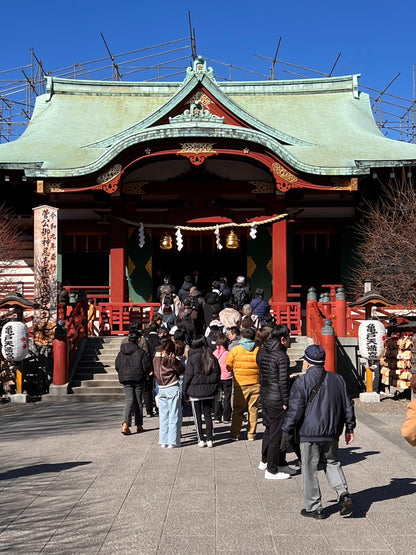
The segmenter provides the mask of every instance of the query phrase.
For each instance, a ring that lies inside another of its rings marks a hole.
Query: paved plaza
[[[197,447],[193,422],[188,416],[184,421],[181,449],[161,449],[158,445],[158,418],[145,419],[145,433],[123,436],[120,432],[123,405],[119,403],[42,403],[0,405],[0,516],[0,553],[51,554],[175,554],[254,553],[258,554],[393,553],[415,553],[413,525],[416,515],[416,452],[399,435],[405,412],[393,414],[374,414],[357,406],[358,421],[355,441],[351,446],[342,448],[341,458],[352,495],[355,509],[352,517],[342,518],[339,514],[334,493],[328,486],[324,474],[320,473],[324,505],[330,516],[327,520],[319,521],[302,517],[300,513],[303,503],[300,474],[286,481],[264,480],[264,473],[257,469],[260,458],[262,425],[257,441],[229,442],[229,426],[216,425],[215,446],[211,449]],[[294,454],[289,454],[288,461],[294,461]]]

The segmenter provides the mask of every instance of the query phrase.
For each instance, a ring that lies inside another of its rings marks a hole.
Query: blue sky
[[[3,2],[0,62],[0,71],[29,63],[31,46],[47,71],[107,56],[100,32],[104,35],[113,55],[190,35],[187,11],[191,11],[192,23],[196,31],[198,54],[269,75],[271,62],[255,57],[255,53],[273,58],[280,36],[282,40],[279,56],[282,60],[328,73],[341,51],[341,57],[334,72],[335,76],[361,72],[361,84],[379,90],[383,90],[398,72],[402,73],[388,91],[410,100],[413,95],[412,67],[416,60],[414,37],[414,25],[416,18],[416,3],[402,0],[388,1],[335,2],[326,0],[314,2],[301,0],[289,2],[268,1],[250,2],[230,0],[191,3],[180,0],[174,1],[145,2],[141,0],[72,0],[68,2],[19,0],[19,2]],[[277,76],[281,79],[293,78],[278,65]],[[235,74],[237,80],[249,77]]]

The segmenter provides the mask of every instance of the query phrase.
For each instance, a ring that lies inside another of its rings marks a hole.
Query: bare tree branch
[[[416,303],[416,191],[411,181],[404,180],[391,182],[383,186],[379,198],[374,202],[365,202],[364,207],[361,211],[361,218],[355,229],[358,241],[355,251],[356,262],[354,269],[350,271],[349,288],[350,292],[356,296],[362,294],[363,289],[362,284],[364,279],[371,279],[373,288],[378,290],[387,300],[399,304]]]

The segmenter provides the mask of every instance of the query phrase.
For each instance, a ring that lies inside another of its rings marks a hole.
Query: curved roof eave
[[[222,124],[194,123],[192,127],[187,124],[166,125],[142,130],[122,138],[116,143],[108,146],[108,150],[90,164],[76,168],[56,169],[39,169],[35,171],[31,170],[27,171],[28,177],[41,177],[45,178],[52,177],[77,177],[100,171],[118,155],[131,146],[158,140],[169,139],[179,139],[188,140],[195,137],[214,139],[223,138],[243,140],[253,142],[261,145],[277,155],[280,159],[296,170],[315,175],[366,175],[371,169],[357,167],[352,159],[351,166],[335,167],[315,166],[304,163],[293,155],[276,139],[256,130]],[[98,148],[98,145],[88,145],[83,148]]]

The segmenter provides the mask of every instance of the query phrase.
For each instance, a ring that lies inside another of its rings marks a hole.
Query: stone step
[[[115,366],[110,364],[102,363],[98,361],[89,363],[81,360],[77,367],[77,370],[82,371],[86,371],[91,373],[95,372],[99,372],[106,371],[109,369],[111,370],[111,369],[115,371]]]
[[[104,402],[116,402],[125,403],[125,397],[124,392],[121,393],[115,393],[107,394],[99,393],[101,394],[80,393],[76,393],[70,394],[61,399],[67,402]]]
[[[97,350],[85,349],[85,347],[82,356],[83,358],[90,359],[99,358],[103,356],[107,358],[108,358],[112,357],[114,360],[121,349],[107,350],[108,349]]]
[[[101,386],[98,393],[97,388],[88,387],[84,385],[75,387],[72,388],[73,394],[90,394],[90,393],[102,395],[105,394],[119,394],[124,397],[124,391],[120,383],[111,387],[105,387]]]
[[[104,351],[101,353],[89,353],[84,351],[82,355],[81,361],[82,360],[89,361],[106,360],[110,360],[114,361],[119,352],[118,350],[115,354]]]
[[[109,381],[113,380],[118,379],[118,375],[117,372],[101,373],[81,372],[77,372],[74,377],[74,380],[83,381],[87,381],[97,379],[101,381]]]
[[[72,389],[79,388],[100,388],[105,389],[110,387],[113,388],[115,387],[118,388],[122,387],[117,378],[111,380],[91,379],[93,380],[82,380],[79,385],[74,385]]]

